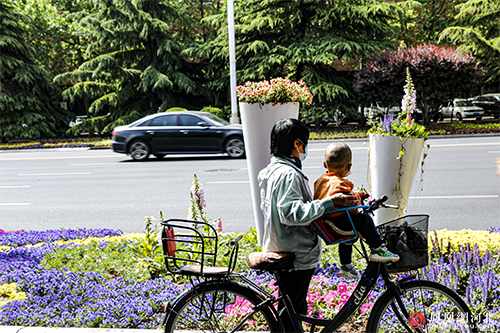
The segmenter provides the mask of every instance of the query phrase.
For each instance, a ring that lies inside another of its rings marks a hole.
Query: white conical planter
[[[260,104],[256,103],[249,104],[239,102],[242,123],[245,146],[247,164],[251,190],[254,216],[259,243],[261,243],[264,230],[264,221],[260,206],[260,190],[257,178],[259,172],[269,164],[271,156],[270,149],[270,134],[274,125],[279,119],[288,118],[298,119],[299,103],[294,103],[278,104],[274,106],[271,104]]]
[[[419,164],[423,149],[424,142],[424,138],[405,138],[381,135],[379,134],[370,134],[369,139],[370,149],[369,153],[372,196],[378,198],[384,195],[388,196],[387,204],[397,205],[400,209],[380,209],[375,212],[374,221],[376,226],[392,219],[403,216],[406,210],[407,202],[410,190]],[[401,150],[404,151],[404,155],[399,160],[398,157]]]

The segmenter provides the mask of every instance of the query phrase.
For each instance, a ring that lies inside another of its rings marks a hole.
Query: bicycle
[[[295,313],[286,291],[281,295],[275,296],[245,276],[234,272],[241,236],[231,242],[231,249],[228,267],[216,267],[218,234],[212,226],[204,222],[173,219],[163,222],[162,242],[167,268],[172,274],[181,274],[189,277],[191,287],[166,305],[164,322],[165,331],[170,333],[179,331],[214,332],[265,331],[284,332],[276,307],[278,300],[283,300],[294,324],[295,332],[304,332],[304,323],[310,324],[310,333],[323,326],[322,333],[335,332],[358,310],[373,288],[379,276],[383,278],[385,289],[371,309],[366,326],[366,332],[478,332],[476,321],[467,305],[454,291],[439,283],[418,279],[414,273],[399,280],[391,277],[391,273],[413,270],[428,264],[427,243],[427,214],[421,217],[425,221],[425,257],[416,263],[412,260],[404,262],[405,255],[401,256],[402,266],[368,261],[363,239],[359,236],[354,227],[351,235],[340,234],[338,240],[328,240],[331,244],[341,242],[355,242],[359,237],[361,251],[356,247],[368,262],[366,269],[350,297],[336,315],[330,319],[322,319]],[[408,216],[385,223],[377,228],[383,237],[390,237],[389,233],[395,230],[418,231]],[[283,290],[279,277],[281,269],[286,269],[293,260],[293,256],[284,254],[275,260],[260,266],[260,270],[273,273],[280,289]],[[340,208],[340,210],[360,209],[370,213],[381,207],[388,208],[383,197],[368,205]]]

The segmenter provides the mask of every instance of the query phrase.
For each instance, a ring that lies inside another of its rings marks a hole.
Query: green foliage
[[[357,129],[349,128],[345,129],[341,127],[340,129],[328,130],[311,130],[309,140],[326,140],[335,139],[358,138],[364,138],[368,137],[368,128],[362,129]]]
[[[466,0],[445,1],[441,0],[420,0],[418,1],[400,1],[395,9],[389,20],[396,28],[392,37],[395,41],[400,42],[407,46],[414,46],[424,43],[436,44],[440,33],[442,31],[453,23],[454,17],[458,12],[457,7]]]
[[[500,0],[469,0],[458,6],[460,12],[456,15],[454,24],[448,26],[440,35],[439,42],[450,42],[455,45],[459,45],[463,51],[474,55],[485,65],[487,82],[499,81],[500,77],[500,19]]]
[[[258,81],[280,77],[287,77],[294,81],[304,80],[314,97],[315,106],[333,109],[333,105],[354,98],[352,87],[352,73],[346,71],[356,66],[358,60],[393,44],[383,37],[392,29],[386,20],[393,6],[384,2],[365,5],[360,1],[341,1],[331,2],[318,0],[285,2],[278,0],[248,0],[235,7],[235,27],[237,74],[239,85],[249,81]],[[183,54],[190,58],[200,59],[210,79],[210,87],[217,91],[227,91],[228,79],[228,61],[227,15],[215,15],[206,20],[219,30],[217,38],[187,48]]]
[[[152,217],[146,217],[144,232],[144,238],[139,240],[138,242],[133,242],[128,244],[129,247],[141,263],[142,262],[148,269],[148,271],[151,278],[157,278],[167,273],[160,239],[161,226],[155,223]],[[160,214],[160,222],[163,221],[163,216],[161,211]]]
[[[164,112],[182,111],[187,111],[187,109],[180,107],[173,107],[168,109]]]
[[[101,274],[107,279],[112,279],[118,277],[122,277],[127,280],[134,279],[137,281],[145,281],[148,277],[144,275],[145,265],[136,259],[129,247],[130,240],[121,240],[117,242],[104,242],[92,241],[86,245],[81,245],[71,244],[66,247],[53,252],[47,253],[41,261],[40,266],[46,269],[68,270],[72,272],[95,272]]]
[[[210,113],[215,115],[225,120],[228,120],[228,122],[231,115],[231,110],[229,109],[224,110],[216,107],[208,106],[209,107],[204,107],[201,111]]]
[[[11,0],[16,6],[16,10],[30,18],[30,23],[22,23],[23,27],[26,31],[26,39],[34,49],[35,61],[37,65],[42,68],[52,77],[70,70],[77,68],[80,63],[86,59],[85,50],[88,47],[90,31],[77,23],[78,18],[84,12],[89,12],[92,7],[92,0],[80,0],[76,1],[60,0]]]
[[[59,96],[59,89],[49,83],[46,72],[34,63],[35,51],[31,45],[24,40],[26,34],[22,24],[29,24],[29,19],[25,16],[16,12],[16,8],[10,5],[8,1],[0,1],[0,49],[0,110],[1,114],[0,121],[0,141],[15,139],[33,139],[54,137],[62,134],[70,118],[70,114],[65,110],[53,105]]]
[[[56,76],[55,81],[60,84],[71,84],[63,93],[64,98],[73,102],[80,100],[88,100],[90,104],[88,113],[92,115],[108,114],[106,118],[101,118],[83,126],[109,133],[114,127],[141,116],[166,110],[174,105],[191,107],[191,101],[203,100],[204,96],[210,96],[211,92],[205,88],[199,78],[204,77],[194,64],[179,56],[185,46],[178,38],[176,23],[183,18],[167,2],[161,1],[139,0],[135,1],[94,1],[92,10],[80,20],[81,24],[94,34],[87,50],[89,59],[72,72]]]

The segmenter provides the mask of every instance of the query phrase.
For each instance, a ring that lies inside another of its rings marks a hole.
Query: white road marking
[[[80,172],[76,173],[47,173],[29,174],[18,174],[18,176],[55,176],[74,175],[89,175],[92,173],[88,172]]]
[[[250,182],[248,181],[210,181],[206,183],[209,184],[246,184]]]
[[[33,203],[0,203],[0,206],[25,206],[30,205]]]
[[[0,186],[0,189],[6,189],[21,188],[29,188],[32,186]]]
[[[498,195],[464,195],[462,196],[411,196],[408,198],[413,199],[475,199],[494,198],[499,198],[500,196]]]

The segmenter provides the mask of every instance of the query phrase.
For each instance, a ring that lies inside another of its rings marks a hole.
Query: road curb
[[[150,333],[163,332],[163,330],[157,329],[119,329],[97,328],[63,328],[55,327],[57,328],[41,327],[34,327],[12,326],[0,326],[0,332],[3,333]]]

